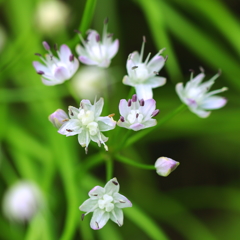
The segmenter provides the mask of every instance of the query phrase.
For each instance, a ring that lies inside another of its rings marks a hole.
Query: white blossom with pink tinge
[[[132,207],[132,203],[124,196],[118,193],[120,187],[118,182],[116,178],[114,178],[107,182],[104,188],[99,186],[94,187],[89,193],[89,198],[78,208],[82,211],[87,212],[82,215],[82,220],[88,213],[93,212],[93,215],[90,223],[91,229],[98,230],[105,226],[109,219],[121,226],[123,225],[123,220],[124,218],[122,208]]]
[[[159,111],[156,107],[156,101],[153,99],[149,99],[144,101],[143,99],[139,100],[137,99],[137,95],[133,95],[132,99],[131,99],[127,101],[124,99],[120,100],[119,109],[121,117],[120,118],[118,122],[118,126],[122,127],[136,131],[146,128],[154,126],[157,124],[157,121],[151,117],[155,117],[159,112]]]
[[[75,58],[68,46],[64,44],[60,47],[59,52],[57,49],[58,58],[53,55],[47,42],[43,42],[44,47],[49,53],[45,55],[46,60],[39,54],[35,54],[39,56],[40,56],[41,60],[45,63],[43,64],[37,61],[33,61],[33,65],[38,74],[42,76],[42,82],[46,85],[55,85],[60,84],[69,79],[74,75],[77,70],[79,66],[79,62],[76,57]]]
[[[180,98],[182,102],[186,104],[190,110],[200,117],[205,118],[209,116],[211,112],[205,110],[209,110],[218,109],[224,106],[227,102],[226,98],[218,96],[212,96],[218,93],[226,91],[228,89],[225,87],[221,88],[223,89],[216,90],[209,92],[209,90],[214,83],[217,78],[219,77],[220,73],[219,73],[214,76],[209,80],[206,82],[202,83],[202,81],[205,76],[203,72],[199,74],[194,78],[191,77],[190,81],[188,82],[184,88],[183,83],[178,83],[176,86],[176,91]]]
[[[155,163],[155,167],[158,174],[158,175],[166,177],[167,176],[173,171],[177,168],[180,163],[170,158],[164,157],[160,157],[160,159],[159,157]]]
[[[165,59],[161,54],[163,50],[159,51],[149,62],[149,60],[151,53],[149,53],[144,63],[143,61],[143,57],[145,41],[145,37],[142,46],[141,52],[140,54],[136,51],[130,54],[127,63],[127,70],[128,74],[123,79],[123,83],[130,86],[135,87],[137,95],[139,99],[144,99],[144,100],[153,98],[153,94],[152,89],[162,86],[166,83],[166,78],[157,76],[159,72],[164,65]]]
[[[86,42],[83,38],[82,39],[81,32],[79,35],[83,45],[82,47],[79,43],[76,47],[76,51],[79,55],[79,61],[87,65],[95,65],[99,67],[106,68],[110,65],[111,61],[111,60],[116,54],[118,50],[119,46],[119,41],[117,38],[113,43],[112,40],[112,34],[108,34],[107,31],[107,21],[104,21],[104,26],[102,39],[101,41],[100,36],[97,31],[93,30],[88,30],[88,34]]]

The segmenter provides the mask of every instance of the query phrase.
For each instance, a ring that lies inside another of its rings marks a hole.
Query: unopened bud
[[[49,116],[49,121],[52,122],[53,125],[58,129],[66,122],[69,120],[68,117],[67,113],[61,109],[59,109],[57,110]]]
[[[158,175],[166,177],[167,176],[173,171],[177,168],[180,163],[170,158],[164,157],[160,157],[160,159],[159,157],[155,163],[155,167],[158,174]]]

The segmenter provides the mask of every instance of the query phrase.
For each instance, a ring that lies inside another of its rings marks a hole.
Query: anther
[[[218,71],[218,72],[219,77],[222,73],[222,70],[220,68]]]
[[[43,56],[39,53],[35,53],[34,55],[41,57]]]
[[[140,106],[144,106],[145,102],[144,103],[144,99],[141,99],[139,102]]]
[[[88,147],[85,147],[85,154],[89,153],[88,152]]]
[[[37,71],[37,74],[42,75],[45,73],[42,71]]]
[[[137,100],[137,95],[135,93],[132,97],[132,102],[136,102]]]
[[[110,118],[114,116],[116,114],[112,113],[114,114],[109,114],[108,117],[110,117]]]
[[[78,30],[76,29],[73,31],[79,34],[80,34],[82,33]]]
[[[54,50],[57,51],[58,51],[58,46],[56,42],[54,45]]]
[[[129,108],[132,104],[132,100],[130,98],[128,101],[128,106]]]
[[[193,69],[189,69],[189,72],[194,73],[194,70]]]
[[[121,203],[127,203],[125,201],[121,200],[118,201]]]
[[[160,111],[161,110],[157,109],[155,110],[154,110],[151,116],[154,117],[158,115]]]
[[[85,214],[82,214],[81,217],[82,222],[83,221],[85,216]]]
[[[62,120],[62,122],[70,121],[68,120],[70,119],[66,119]]]
[[[72,62],[74,59],[74,55],[72,53],[69,57],[69,61]]]
[[[112,181],[113,184],[117,186],[118,184],[118,182],[114,181]]]
[[[99,229],[99,225],[98,222],[95,221],[95,223],[98,229]]]
[[[139,67],[137,66],[133,66],[132,69],[133,70]]]
[[[71,132],[72,132],[74,131],[70,129],[66,129],[66,131]]]
[[[154,71],[153,73],[156,75],[159,75],[159,72]]]
[[[143,36],[143,42],[146,43],[146,38],[147,37]]]
[[[107,24],[109,20],[108,18],[109,17],[105,18],[104,23],[105,24]]]
[[[125,120],[123,116],[120,116],[120,121],[122,122],[126,121]]]
[[[199,68],[202,73],[204,73],[204,69],[200,66]]]
[[[96,36],[96,41],[99,42],[100,40],[100,35],[98,33]]]
[[[139,114],[138,112],[136,115],[136,118],[138,118]]]
[[[44,43],[42,43],[45,49],[48,51],[50,50],[50,48],[49,44],[45,41],[42,42]]]

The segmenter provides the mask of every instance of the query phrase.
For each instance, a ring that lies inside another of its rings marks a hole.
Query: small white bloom
[[[52,122],[53,125],[58,129],[69,120],[68,117],[67,113],[61,109],[57,109],[56,111],[49,116],[49,121]]]
[[[78,140],[80,145],[85,148],[87,154],[88,146],[91,140],[98,143],[99,147],[103,144],[107,152],[108,148],[105,142],[109,139],[103,135],[102,132],[111,130],[115,128],[116,122],[109,116],[104,117],[100,117],[104,103],[103,97],[99,99],[99,100],[92,105],[89,100],[85,100],[85,99],[80,102],[80,109],[70,106],[69,109],[69,115],[70,119],[66,123],[62,125],[58,131],[61,134],[68,136],[72,136],[78,134]]]
[[[167,176],[173,171],[177,168],[180,163],[170,158],[165,157],[162,157],[158,158],[155,164],[155,166],[157,173],[161,176],[167,177],[165,176]]]
[[[79,66],[79,61],[74,56],[71,51],[67,45],[63,45],[61,46],[59,51],[57,51],[57,52],[59,59],[54,56],[53,55],[47,42],[43,42],[43,45],[45,49],[50,53],[46,55],[46,60],[39,54],[37,54],[45,64],[45,65],[41,64],[40,62],[36,61],[33,62],[33,65],[36,70],[38,74],[42,76],[42,82],[46,85],[53,85],[60,84],[67,80],[71,78],[77,70]]]
[[[142,46],[140,55],[136,51],[130,54],[127,63],[127,69],[128,75],[123,78],[123,83],[130,86],[135,87],[137,95],[139,99],[144,99],[144,100],[153,98],[153,94],[152,89],[163,85],[166,83],[166,79],[162,77],[156,76],[163,66],[164,66],[165,60],[160,54],[162,53],[162,50],[157,53],[149,62],[149,60],[151,53],[149,53],[144,63],[143,58],[145,42],[145,37]]]
[[[107,21],[104,22],[104,27],[103,32],[102,41],[100,40],[100,36],[97,31],[93,30],[88,30],[88,36],[86,42],[82,37],[80,32],[80,38],[82,42],[83,46],[83,48],[80,44],[76,46],[76,51],[79,55],[79,60],[83,63],[87,65],[95,65],[100,67],[107,68],[110,64],[111,60],[116,54],[118,50],[119,46],[119,41],[117,38],[113,43],[112,40],[112,34],[108,34],[107,31]]]
[[[200,117],[205,118],[209,116],[211,112],[205,110],[209,110],[218,109],[222,107],[226,104],[227,100],[225,98],[218,96],[212,96],[218,93],[223,92],[227,90],[227,88],[225,87],[221,89],[209,92],[208,92],[211,87],[214,83],[217,78],[219,77],[220,73],[218,73],[209,80],[207,82],[201,83],[205,75],[203,72],[199,74],[194,78],[191,77],[190,81],[186,84],[185,88],[183,87],[183,83],[178,83],[176,86],[176,91],[180,98],[182,102],[186,104],[190,110],[196,114]]]
[[[24,181],[19,181],[9,189],[8,189],[3,198],[3,211],[5,215],[8,219],[13,221],[24,222],[30,220],[37,212],[43,205],[43,199],[42,195],[40,191],[36,185],[30,182]]]
[[[105,225],[109,219],[121,226],[123,225],[123,212],[121,208],[132,207],[132,203],[124,196],[118,193],[120,187],[118,182],[116,178],[113,178],[106,184],[104,188],[97,186],[92,189],[89,193],[89,198],[78,208],[82,211],[87,212],[81,216],[83,217],[92,211],[94,213],[91,220],[90,225],[92,229],[96,230],[100,229],[105,226]]]
[[[159,113],[159,111],[156,107],[156,103],[154,99],[141,100],[137,100],[137,95],[133,95],[132,100],[131,98],[128,102],[124,99],[120,100],[119,109],[121,116],[118,122],[118,126],[134,130],[135,131],[154,126],[157,124],[157,120],[151,118],[155,116]]]

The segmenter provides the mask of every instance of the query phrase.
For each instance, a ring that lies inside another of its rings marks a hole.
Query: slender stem
[[[165,116],[159,120],[157,125],[156,126],[143,131],[139,132],[130,138],[129,139],[124,146],[125,147],[127,147],[131,145],[137,141],[142,138],[149,133],[156,130],[157,129],[165,123],[176,115],[181,112],[185,109],[186,109],[186,105],[184,104],[183,104],[180,106],[172,112]]]
[[[138,163],[126,157],[122,156],[118,154],[116,155],[115,156],[115,157],[117,161],[122,162],[129,165],[143,169],[150,170],[155,170],[157,169],[153,166],[155,165],[149,165]]]

